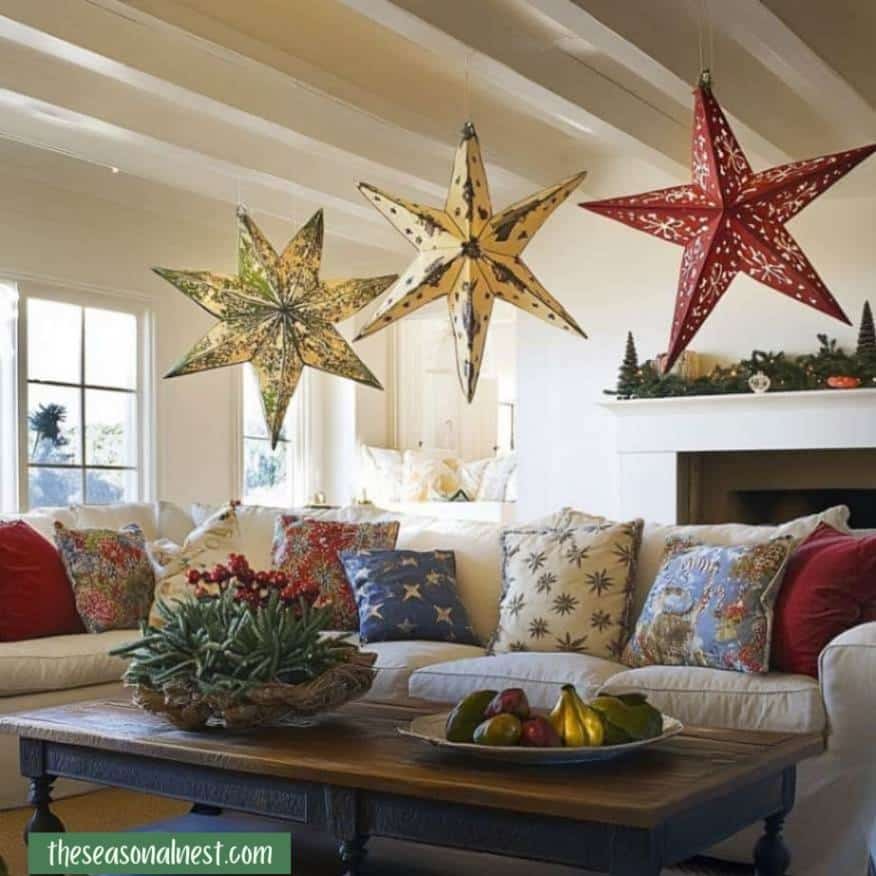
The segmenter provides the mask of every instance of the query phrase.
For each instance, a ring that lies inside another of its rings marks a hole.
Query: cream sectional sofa
[[[377,655],[378,676],[369,697],[375,700],[453,702],[477,687],[523,686],[535,707],[551,707],[562,684],[573,682],[585,697],[601,692],[644,691],[657,706],[687,723],[737,728],[826,734],[827,752],[803,764],[798,771],[797,802],[785,831],[794,854],[796,876],[865,876],[870,846],[876,851],[876,760],[876,622],[849,630],[829,645],[822,654],[820,679],[786,674],[748,675],[702,668],[654,667],[631,669],[612,661],[577,654],[519,653],[488,656],[485,648],[417,641],[369,645]],[[118,680],[124,664],[106,654],[108,649],[132,636],[132,630],[95,635],[68,636],[0,644],[0,713],[91,698],[124,695]],[[485,643],[496,626],[501,583],[500,524],[402,516],[398,547],[419,550],[441,548],[455,551],[460,592],[477,632]],[[53,509],[24,517],[47,536],[56,517],[71,526],[119,526],[138,521],[149,539],[163,537],[178,541],[212,509],[196,505],[191,515],[167,503],[96,508]],[[729,544],[761,540],[775,534],[777,528],[736,525],[679,528],[646,523],[636,577],[636,612],[640,609],[656,573],[665,537],[682,529],[707,542]],[[268,565],[275,509],[239,508],[240,542],[238,546],[255,564]],[[26,789],[18,774],[16,741],[0,737],[0,808],[23,804]],[[713,850],[714,856],[749,862],[757,830],[740,833]],[[844,528],[848,513],[843,509],[832,509],[824,514],[792,522],[780,530],[803,537],[822,519]],[[338,519],[396,517],[372,508],[352,508],[330,513]],[[60,794],[84,788],[58,783]]]

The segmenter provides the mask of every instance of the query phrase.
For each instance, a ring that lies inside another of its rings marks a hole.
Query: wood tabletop
[[[295,780],[581,820],[646,827],[701,802],[715,798],[822,752],[826,746],[821,735],[687,728],[683,734],[625,758],[601,764],[521,766],[465,758],[399,735],[397,730],[422,711],[401,707],[353,703],[304,727],[282,726],[235,734],[219,728],[197,733],[180,730],[124,701],[88,701],[0,717],[0,731],[27,738]]]

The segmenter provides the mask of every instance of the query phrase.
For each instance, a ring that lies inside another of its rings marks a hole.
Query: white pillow
[[[117,531],[130,524],[135,524],[140,527],[147,541],[152,541],[158,538],[158,503],[145,503],[136,502],[102,505],[89,505],[83,504],[70,506],[75,518],[75,529],[108,529]]]
[[[404,452],[403,461],[402,501],[413,502],[428,501],[433,492],[450,497],[459,489],[459,479],[458,475],[459,461],[451,451],[430,450],[409,450]]]
[[[149,623],[155,626],[161,623],[155,604],[159,599],[166,603],[192,597],[192,589],[187,580],[188,569],[210,569],[218,563],[225,563],[230,553],[246,553],[241,542],[241,531],[235,506],[230,503],[221,508],[190,533],[181,546],[161,541],[149,545],[149,554],[154,568],[159,569],[159,576],[156,581],[153,604],[150,610]],[[256,563],[247,555],[254,569],[261,570],[270,565]]]
[[[459,467],[459,475],[460,487],[471,500],[476,500],[480,492],[484,474],[487,468],[493,461],[495,457],[488,457],[483,459],[462,463]]]
[[[516,468],[517,462],[516,454],[512,453],[491,459],[485,468],[477,497],[478,501],[497,501],[501,502],[506,500],[506,493],[509,481]]]
[[[400,450],[362,445],[361,452],[362,463],[361,478],[362,486],[370,500],[376,502],[400,502],[403,478],[403,456]]]
[[[64,508],[51,508],[47,507],[20,514],[10,514],[0,515],[0,522],[8,522],[20,520],[26,523],[54,546],[54,522],[58,521],[68,528],[75,528],[75,517],[71,510]]]

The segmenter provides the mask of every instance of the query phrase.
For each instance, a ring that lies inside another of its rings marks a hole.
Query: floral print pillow
[[[755,545],[713,546],[698,544],[687,539],[668,539],[662,564],[624,655],[624,662],[631,666],[660,665],[689,665],[751,673],[768,672],[774,605],[795,540],[786,536]]]
[[[73,588],[77,610],[88,633],[98,633],[110,630],[135,628],[147,616],[152,599],[154,586],[154,573],[147,553],[144,535],[139,526],[132,524],[118,531],[107,529],[69,529],[59,522],[55,522],[55,541]]]
[[[323,601],[329,600],[332,605],[331,629],[341,631],[354,631],[359,629],[359,615],[355,599],[339,556],[340,551],[360,551],[376,549],[391,550],[395,547],[399,529],[399,522],[365,523],[350,523],[304,519],[294,515],[280,514],[276,520],[272,558],[273,569],[284,571],[293,583],[314,584],[318,587]]]
[[[628,637],[634,576],[643,526],[642,519],[623,523],[596,521],[585,525],[543,529],[505,530],[501,536],[503,560],[502,573],[503,590],[501,599],[499,625],[490,644],[491,653],[514,651],[554,652],[565,651],[618,660]]]

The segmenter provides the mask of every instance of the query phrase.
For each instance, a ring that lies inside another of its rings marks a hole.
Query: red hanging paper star
[[[692,183],[637,195],[580,204],[585,208],[684,247],[666,367],[672,366],[740,271],[778,291],[847,323],[848,319],[784,224],[876,150],[876,144],[779,166],[754,174],[710,88],[709,77],[705,72],[696,90],[692,150]]]

